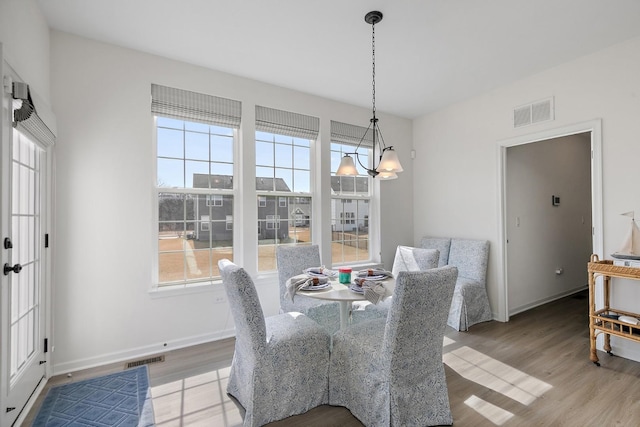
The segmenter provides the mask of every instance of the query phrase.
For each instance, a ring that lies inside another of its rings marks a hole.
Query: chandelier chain
[[[373,114],[374,119],[375,117],[376,110],[375,99],[375,22],[372,22],[372,98]]]

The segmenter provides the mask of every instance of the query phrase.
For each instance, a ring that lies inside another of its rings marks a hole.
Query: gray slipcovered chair
[[[328,366],[330,358],[330,335],[314,321],[300,313],[285,313],[265,318],[252,280],[245,270],[224,258],[218,264],[236,328],[236,343],[226,392],[244,409],[244,427],[255,427],[301,413],[328,402]]]
[[[421,240],[421,247],[440,249],[440,264],[458,266],[459,273],[447,324],[458,331],[466,331],[474,324],[491,320],[493,318],[486,289],[486,279],[489,251],[489,241],[483,240],[448,238],[426,237]]]
[[[457,269],[451,265],[424,271],[412,272],[402,271],[398,273],[395,291],[388,317],[352,325],[334,334],[329,377],[329,405],[344,406],[366,426],[406,426],[451,425],[453,421],[448,396],[448,391],[442,357],[443,340],[448,313],[457,275]]]
[[[392,273],[396,278],[400,271],[421,271],[438,267],[439,251],[435,249],[425,249],[399,245],[397,247],[392,268]],[[386,317],[392,301],[393,297],[391,297],[376,305],[372,304],[367,301],[359,302],[353,304],[352,319],[355,324],[360,321]]]
[[[322,326],[330,333],[337,331],[340,326],[339,302],[330,302],[312,298],[302,295],[296,295],[293,302],[290,298],[285,298],[286,288],[286,281],[290,278],[297,275],[302,274],[304,269],[321,266],[321,259],[318,245],[299,245],[295,246],[278,246],[276,252],[276,257],[279,281],[280,312],[283,313],[292,311],[301,312],[317,322]]]

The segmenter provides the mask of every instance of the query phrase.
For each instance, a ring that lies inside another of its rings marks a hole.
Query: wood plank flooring
[[[444,344],[444,359],[451,405],[455,426],[635,426],[640,425],[640,363],[598,352],[602,367],[597,367],[589,360],[588,299],[585,291],[514,316],[509,323],[491,322],[475,325],[467,332],[457,332],[448,327]],[[225,393],[226,381],[233,352],[233,338],[165,353],[165,362],[150,364],[149,368],[156,423],[157,427],[191,426],[225,427],[241,425],[241,414]],[[363,426],[346,408],[326,406],[316,408],[304,414],[269,424],[270,427],[306,426],[339,427]],[[122,370],[124,362],[76,373],[70,378],[63,376],[51,378],[46,387]],[[35,415],[35,407],[27,419],[27,426]],[[42,402],[44,392],[37,402],[36,407]]]

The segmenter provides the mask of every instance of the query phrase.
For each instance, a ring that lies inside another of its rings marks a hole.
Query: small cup
[[[351,277],[352,269],[350,268],[339,268],[339,282],[343,284],[349,284],[351,281]]]

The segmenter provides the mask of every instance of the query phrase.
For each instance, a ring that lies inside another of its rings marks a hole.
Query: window
[[[258,271],[276,270],[275,252],[278,245],[310,244],[311,240],[312,213],[311,152],[312,143],[317,138],[319,127],[319,119],[312,117],[264,107],[256,106],[256,191],[258,195]]]
[[[200,231],[206,231],[206,232],[210,231],[209,215],[203,215],[201,216],[200,227]]]
[[[367,128],[331,121],[331,128],[332,139],[331,148],[331,192],[332,196],[331,207],[332,246],[333,264],[367,261],[371,259],[369,248],[370,235],[369,220],[369,202],[372,196],[371,191],[371,179],[367,174],[365,169],[368,165],[372,143],[367,134],[363,140]],[[343,154],[355,152],[358,142],[362,142],[358,149],[359,159],[363,164],[358,164],[358,160],[354,159],[358,172],[358,176],[334,176]]]
[[[209,206],[223,206],[223,196],[221,195],[215,194],[217,195],[207,195],[206,198],[206,205]]]
[[[279,229],[280,227],[280,216],[278,215],[267,215],[266,218],[266,226],[267,230],[272,230]]]
[[[220,258],[233,259],[233,229],[232,225],[233,205],[234,151],[240,119],[240,102],[156,85],[152,85],[152,104],[151,109],[155,116],[157,165],[156,184],[158,207],[158,285],[161,286],[209,281],[220,278],[217,263]]]

